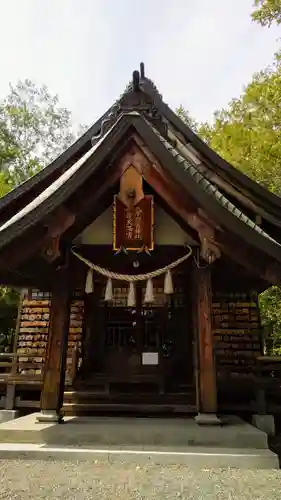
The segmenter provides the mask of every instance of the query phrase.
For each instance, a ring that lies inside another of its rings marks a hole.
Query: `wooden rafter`
[[[134,161],[142,171],[143,176],[148,183],[171,208],[193,229],[197,231],[201,244],[201,251],[202,257],[210,263],[220,257],[220,251],[214,242],[214,224],[205,217],[200,211],[199,207],[186,192],[183,187],[176,183],[161,165],[153,153],[147,147],[139,137],[135,133],[134,138],[138,146],[132,149],[130,161]]]

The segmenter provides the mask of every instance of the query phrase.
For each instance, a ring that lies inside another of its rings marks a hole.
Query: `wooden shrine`
[[[14,353],[13,404],[30,400],[30,386],[40,394],[40,420],[61,420],[62,413],[97,412],[101,407],[110,410],[129,408],[137,413],[142,406],[148,414],[158,407],[175,411],[215,415],[232,407],[234,399],[237,408],[251,412],[252,374],[264,350],[257,295],[273,284],[281,284],[281,200],[231,166],[207,146],[166,104],[153,83],[145,76],[142,64],[140,71],[135,71],[131,82],[118,101],[75,143],[62,155],[43,170],[0,200],[0,283],[23,288]],[[1,379],[9,384],[12,379],[4,373]]]

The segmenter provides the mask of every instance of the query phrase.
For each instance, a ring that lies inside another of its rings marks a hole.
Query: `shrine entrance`
[[[88,296],[85,305],[85,331],[83,347],[83,360],[78,378],[80,386],[93,388],[102,381],[106,382],[109,395],[125,394],[132,395],[162,395],[186,393],[193,384],[194,373],[193,364],[193,352],[191,310],[191,302],[184,285],[186,281],[184,275],[178,274],[174,282],[174,294],[168,297],[164,294],[163,279],[154,282],[154,302],[149,305],[142,303],[145,291],[144,284],[139,283],[136,288],[136,307],[127,308],[128,287],[123,283],[114,282],[113,302],[109,305],[102,300],[104,284],[100,283],[96,288],[96,294]]]
[[[118,405],[126,400],[140,404],[189,404],[188,393],[195,395],[192,308],[190,288],[190,267],[187,263],[192,254],[192,247],[196,242],[171,219],[167,219],[165,210],[161,220],[160,205],[154,203],[154,191],[143,182],[144,178],[135,163],[137,155],[121,159],[122,173],[120,178],[119,193],[114,195],[109,219],[104,218],[99,231],[111,231],[107,241],[108,247],[101,253],[103,241],[97,240],[98,226],[93,229],[92,238],[80,239],[81,247],[71,252],[88,268],[85,281],[84,316],[84,329],[81,367],[76,376],[76,385],[82,392],[87,388],[96,395],[97,390]],[[140,155],[139,160],[146,160]]]

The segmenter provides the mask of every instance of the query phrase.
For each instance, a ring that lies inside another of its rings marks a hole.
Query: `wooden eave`
[[[209,169],[221,178],[223,182],[228,183],[233,196],[246,207],[245,198],[249,199],[254,206],[260,207],[259,213],[272,224],[279,228],[279,224],[275,221],[281,219],[281,199],[258,184],[231,165],[217,154],[188,127],[171,109],[163,100],[156,88],[148,78],[142,78],[140,82],[140,89],[151,98],[157,109],[172,127],[179,140],[183,139],[198,152],[201,159]],[[66,170],[70,167],[91,148],[91,140],[101,132],[103,122],[107,120],[113,108],[120,103],[122,99],[132,91],[130,84],[120,98],[101,118],[58,158],[37,174],[13,190],[0,200],[0,222],[3,223],[29,203],[52,183]]]
[[[45,197],[41,203],[6,227],[0,231],[0,249],[8,245],[15,239],[19,238],[23,233],[36,225],[57,208],[79,188],[94,172],[100,165],[103,160],[111,154],[112,150],[128,131],[131,125],[129,121],[122,117],[119,121],[107,135],[106,137],[103,137],[100,144],[95,151],[95,154],[90,156],[83,165],[83,169],[79,169],[56,189],[46,197]],[[60,178],[55,181],[60,182]],[[62,179],[64,174],[60,175]],[[42,196],[42,193],[38,196]]]
[[[183,186],[190,197],[195,200],[204,211],[209,214],[211,218],[227,230],[232,230],[238,237],[247,241],[253,246],[255,246],[265,253],[281,262],[281,246],[272,240],[263,236],[242,221],[217,202],[214,197],[206,193],[188,172],[177,163],[172,155],[147,122],[139,117],[132,116],[131,119],[137,131],[147,145],[156,156],[163,167],[167,169],[170,175],[177,181],[179,185]]]
[[[214,151],[181,120],[162,99],[160,95],[156,93],[149,82],[145,81],[142,87],[144,92],[148,93],[154,100],[155,104],[159,111],[175,129],[175,132],[179,132],[181,136],[183,136],[187,143],[191,144],[195,150],[199,153],[202,159],[206,159],[209,165],[216,173],[243,193],[253,201],[256,205],[260,205],[264,210],[268,210],[271,215],[281,218],[281,198],[272,193],[265,188],[231,165]]]
[[[67,178],[65,182],[59,179],[59,187],[52,192],[39,203],[34,210],[28,211],[21,217],[0,232],[0,250],[13,244],[28,231],[45,220],[46,216],[53,212],[70,198],[87,180],[90,176],[97,175],[101,164],[106,160],[110,160],[114,149],[135,132],[138,134],[171,178],[178,186],[180,190],[186,192],[186,199],[194,200],[199,207],[217,224],[227,233],[232,233],[242,241],[246,241],[251,247],[255,248],[267,256],[281,263],[281,246],[255,229],[249,226],[221,204],[211,193],[204,190],[202,183],[198,181],[198,175],[192,175],[185,167],[184,161],[166,140],[140,115],[136,113],[122,115],[116,123],[100,141],[93,153],[74,174]],[[107,170],[110,176],[110,163]]]

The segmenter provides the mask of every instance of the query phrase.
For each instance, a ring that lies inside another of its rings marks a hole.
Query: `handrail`
[[[34,355],[23,353],[11,352],[9,353],[0,353],[0,382],[5,382],[16,380],[37,380],[43,378],[44,356],[38,356],[38,358],[42,358],[42,362],[34,362]],[[75,379],[78,367],[80,351],[77,345],[72,349],[71,356],[71,368],[68,380],[71,384]],[[24,369],[29,370],[36,370],[37,373],[26,373],[19,371]],[[1,368],[6,369],[1,373]]]

